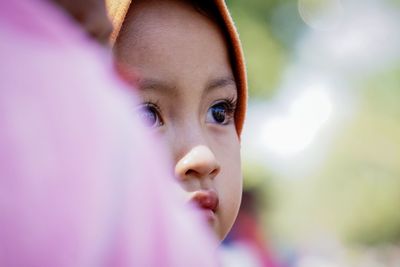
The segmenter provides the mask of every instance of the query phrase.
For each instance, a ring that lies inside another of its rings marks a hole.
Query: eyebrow
[[[139,89],[141,90],[150,89],[159,89],[163,90],[170,91],[176,88],[176,86],[169,85],[168,83],[157,79],[147,78],[143,78],[145,79],[139,79],[137,84]]]
[[[161,80],[150,78],[141,78],[143,79],[139,79],[137,84],[139,89],[141,90],[145,90],[149,89],[158,90],[162,91],[169,92],[173,91],[177,87],[172,85],[167,82]],[[226,76],[228,77],[221,77],[214,79],[209,82],[208,83],[206,87],[206,91],[211,91],[220,88],[227,87],[231,87],[235,89],[236,91],[236,83],[235,79],[231,76]]]
[[[231,76],[226,76],[228,77],[222,77],[215,79],[211,80],[208,84],[206,88],[207,91],[210,91],[214,89],[230,86],[234,86],[234,87],[236,91],[236,83],[235,79]]]

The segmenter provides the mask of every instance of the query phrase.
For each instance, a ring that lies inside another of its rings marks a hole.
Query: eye
[[[163,125],[164,124],[161,118],[159,109],[155,104],[151,103],[146,103],[142,105],[137,109],[139,118],[148,126],[152,128],[158,127]]]
[[[235,110],[235,106],[233,102],[229,100],[223,100],[211,106],[207,112],[207,116],[206,121],[212,123],[214,123],[222,125],[226,125],[232,122],[233,120]]]

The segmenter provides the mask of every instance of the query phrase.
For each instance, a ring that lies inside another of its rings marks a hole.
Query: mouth
[[[217,194],[215,190],[210,189],[208,190],[201,190],[193,192],[190,202],[194,204],[198,207],[203,215],[207,221],[211,223],[211,222],[215,221],[216,217],[216,212],[218,208],[219,203],[219,199]]]

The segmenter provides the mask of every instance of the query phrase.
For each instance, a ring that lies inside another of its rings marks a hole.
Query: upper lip
[[[213,211],[214,213],[217,209],[219,204],[219,198],[215,190],[209,189],[207,190],[201,190],[193,192],[193,194],[190,202],[194,203],[197,206],[202,209],[208,209]]]

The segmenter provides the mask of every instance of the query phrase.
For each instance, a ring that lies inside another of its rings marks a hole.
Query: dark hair
[[[222,24],[222,19],[218,10],[214,2],[214,0],[188,0],[195,8],[198,12],[207,17],[213,20],[220,25],[221,22]]]

